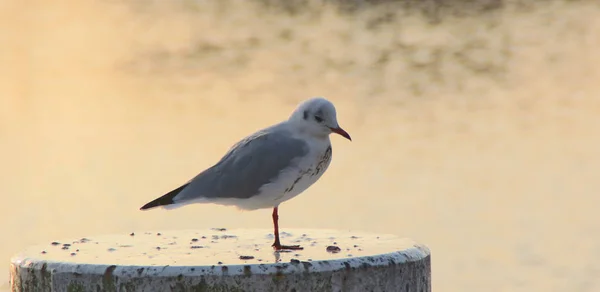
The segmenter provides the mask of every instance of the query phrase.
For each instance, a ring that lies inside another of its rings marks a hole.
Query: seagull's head
[[[300,127],[306,132],[315,136],[326,136],[332,133],[336,133],[351,141],[351,138],[349,134],[338,125],[336,114],[336,110],[333,104],[327,99],[320,97],[316,97],[307,100],[301,103],[292,114],[289,120]]]

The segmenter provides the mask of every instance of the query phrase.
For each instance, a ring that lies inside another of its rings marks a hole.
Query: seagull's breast
[[[325,171],[328,167],[331,161],[332,153],[332,149],[330,144],[326,149],[324,153],[322,154],[318,160],[318,162],[315,167],[311,174],[311,177],[316,176],[320,177]]]
[[[296,165],[281,172],[277,179],[266,185],[261,190],[261,197],[272,202],[273,206],[277,205],[298,195],[304,191],[317,181],[329,167],[332,157],[332,148],[328,140],[327,143],[320,143],[316,145],[313,144],[310,151],[305,157],[298,159]]]

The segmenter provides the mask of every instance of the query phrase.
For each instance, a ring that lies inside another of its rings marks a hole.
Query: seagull
[[[260,130],[244,138],[230,148],[226,154],[215,164],[200,173],[186,183],[141,207],[141,211],[161,207],[169,210],[196,203],[210,203],[229,206],[235,206],[242,210],[252,210],[273,208],[272,215],[275,241],[271,246],[276,250],[303,250],[300,245],[282,245],[279,238],[278,209],[280,204],[297,196],[317,181],[329,167],[332,156],[332,148],[329,135],[334,132],[351,141],[350,135],[338,125],[335,107],[332,102],[322,97],[315,97],[300,103],[287,120]]]

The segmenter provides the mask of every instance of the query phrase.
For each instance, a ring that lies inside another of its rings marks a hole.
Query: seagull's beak
[[[332,132],[336,133],[342,136],[351,141],[353,141],[352,140],[349,134],[344,130],[340,127],[339,126],[336,128],[330,128]]]

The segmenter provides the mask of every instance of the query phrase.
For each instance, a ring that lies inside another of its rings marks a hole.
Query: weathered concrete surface
[[[235,230],[212,229],[206,230],[147,232],[64,240],[29,248],[11,259],[11,291],[299,291],[411,291],[426,292],[431,291],[431,280],[430,253],[428,248],[409,239],[403,239],[395,236],[324,230],[290,230],[282,235],[283,244],[301,244],[305,250],[289,252],[274,252],[270,246],[274,236],[267,230]]]

